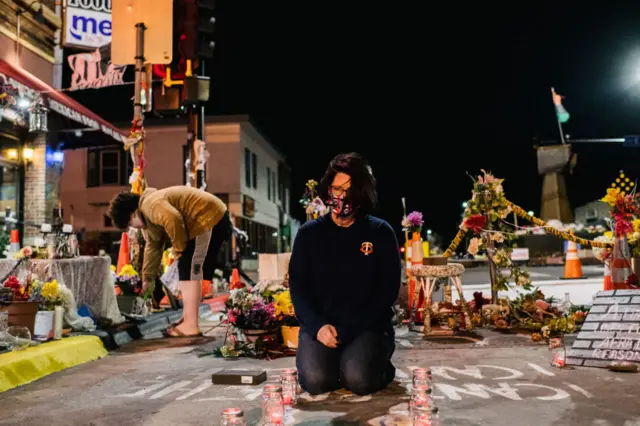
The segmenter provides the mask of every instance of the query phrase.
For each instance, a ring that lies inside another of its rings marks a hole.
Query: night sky
[[[402,196],[407,198],[408,208],[424,211],[427,227],[449,238],[455,233],[463,201],[470,196],[472,182],[466,173],[476,174],[484,168],[505,179],[506,196],[527,210],[540,211],[541,178],[537,173],[534,139],[547,141],[559,139],[550,87],[565,97],[564,104],[572,118],[563,127],[572,138],[619,137],[640,131],[640,3],[614,2],[599,4],[568,2],[575,6],[557,6],[561,2],[541,1],[535,6],[481,3],[477,6],[439,4],[425,8],[383,7],[359,1],[366,7],[344,6],[345,2],[309,3],[230,0],[218,2],[215,58],[205,67],[212,80],[212,98],[206,114],[249,114],[268,139],[286,154],[293,173],[293,209],[302,219],[303,211],[296,203],[307,179],[319,179],[331,158],[339,152],[357,151],[369,158],[379,183],[381,206],[379,214],[399,230]],[[614,144],[574,145],[572,150],[578,153],[578,166],[568,181],[569,198],[574,207],[602,196],[620,168],[637,178],[640,150]],[[113,102],[105,109],[105,96],[98,103],[94,92],[73,95],[109,120],[130,119],[122,105],[132,96],[132,86],[102,90]]]

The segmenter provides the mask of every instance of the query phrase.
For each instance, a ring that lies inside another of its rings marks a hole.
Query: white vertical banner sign
[[[111,62],[116,65],[135,65],[136,47],[136,24],[144,24],[144,52],[145,64],[168,64],[172,63],[173,39],[173,0],[117,0],[113,2],[112,15],[113,27],[111,43]]]

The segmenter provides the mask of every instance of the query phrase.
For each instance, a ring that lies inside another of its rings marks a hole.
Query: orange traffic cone
[[[202,283],[202,298],[205,299],[209,299],[213,297],[213,288],[212,281],[210,280],[203,280]]]
[[[565,269],[563,279],[579,279],[584,278],[581,263],[577,251],[577,244],[572,241],[568,241],[568,245],[565,263]]]
[[[625,289],[629,288],[627,281],[633,273],[629,256],[629,249],[627,241],[624,237],[616,237],[616,241],[614,241],[613,258],[611,261],[611,277],[613,289]]]
[[[604,264],[604,285],[603,289],[604,291],[613,290],[614,288],[611,276],[610,261],[605,261]]]
[[[411,267],[422,265],[424,256],[422,249],[422,243],[420,233],[416,232],[412,232],[411,255]],[[415,293],[415,289],[412,295],[414,298],[417,296],[417,300],[415,316],[415,323],[423,323],[423,313],[419,310],[425,308],[425,297],[423,289],[420,288],[417,295]],[[411,285],[415,288],[416,280],[417,279],[413,278]]]
[[[236,289],[240,289],[245,287],[245,284],[241,281],[239,276],[239,272],[237,268],[233,268],[232,275],[230,281],[230,290]]]
[[[128,233],[123,232],[121,238],[118,260],[116,271],[116,273],[120,273],[121,270],[125,265],[130,264],[130,257],[129,244]]]

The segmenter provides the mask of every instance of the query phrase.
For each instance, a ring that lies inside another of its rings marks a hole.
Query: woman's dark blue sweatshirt
[[[401,278],[401,261],[395,232],[386,221],[370,216],[359,218],[349,227],[338,227],[329,214],[303,225],[296,235],[289,268],[290,289],[296,315],[301,325],[301,330],[315,338],[319,329],[326,324],[333,325],[337,330],[339,343],[346,344],[364,331],[375,331],[393,333],[392,319],[393,315],[393,305],[398,295]]]

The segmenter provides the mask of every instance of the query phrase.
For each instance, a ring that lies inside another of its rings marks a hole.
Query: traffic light
[[[212,58],[215,44],[212,38],[215,24],[215,0],[197,0],[198,6],[198,55],[205,58]]]
[[[215,4],[215,0],[176,0],[175,26],[178,46],[178,53],[180,57],[194,61],[199,59],[200,57],[209,58],[213,56],[214,43],[212,37],[214,30],[215,16],[214,18]]]

